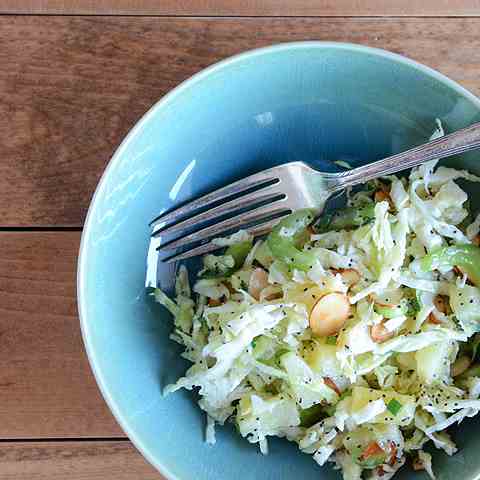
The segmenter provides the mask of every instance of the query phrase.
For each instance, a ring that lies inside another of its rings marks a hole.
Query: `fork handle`
[[[365,182],[379,177],[388,175],[417,166],[428,161],[444,158],[454,155],[463,153],[480,147],[480,122],[450,134],[436,139],[398,154],[389,157],[339,174],[337,178],[338,183],[334,186],[334,190],[339,190]]]

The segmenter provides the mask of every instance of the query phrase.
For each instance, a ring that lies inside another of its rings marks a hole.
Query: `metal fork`
[[[329,198],[333,195],[349,187],[417,166],[428,161],[447,157],[469,151],[480,147],[480,122],[466,128],[395,155],[351,170],[338,173],[326,173],[317,171],[302,162],[294,162],[271,168],[252,175],[205,195],[174,210],[161,215],[151,222],[152,234],[157,243],[156,250],[163,253],[173,250],[175,254],[166,257],[164,261],[170,262],[204,254],[219,248],[211,239],[243,227],[255,236],[267,233],[279,220],[293,211],[302,208],[316,208],[320,214]],[[191,247],[180,253],[175,252],[186,247]],[[198,242],[209,242],[194,246]]]

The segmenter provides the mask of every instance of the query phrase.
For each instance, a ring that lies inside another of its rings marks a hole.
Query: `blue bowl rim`
[[[77,273],[77,300],[82,336],[89,362],[98,386],[104,399],[113,415],[130,440],[151,465],[155,467],[167,480],[182,480],[161,463],[130,427],[120,411],[119,406],[111,395],[102,373],[97,365],[95,350],[89,340],[90,333],[88,322],[84,313],[86,300],[83,286],[86,280],[85,267],[87,256],[87,247],[96,199],[106,186],[109,172],[119,160],[129,144],[141,131],[155,112],[174,101],[185,91],[210,75],[226,67],[230,67],[248,58],[259,57],[286,50],[309,49],[328,49],[364,53],[386,58],[398,63],[409,66],[442,83],[477,105],[480,111],[480,99],[456,82],[432,68],[415,61],[405,56],[382,49],[352,43],[320,41],[302,41],[298,42],[287,42],[250,50],[231,56],[213,64],[185,80],[155,103],[140,119],[130,131],[115,151],[100,179],[92,198],[86,217],[80,243]]]

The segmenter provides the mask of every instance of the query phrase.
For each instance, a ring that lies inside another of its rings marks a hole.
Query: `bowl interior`
[[[194,403],[194,393],[183,391],[162,398],[162,388],[182,374],[188,365],[178,357],[179,349],[168,337],[173,323],[166,312],[147,298],[144,287],[146,255],[149,241],[149,221],[164,210],[207,191],[269,166],[300,159],[328,172],[337,170],[334,160],[345,160],[356,166],[402,150],[427,140],[435,127],[435,119],[440,118],[448,132],[480,120],[480,104],[472,95],[434,72],[395,55],[358,46],[304,42],[265,49],[230,59],[194,77],[160,102],[141,121],[118,150],[96,192],[84,232],[79,273],[79,300],[84,337],[92,366],[103,393],[119,422],[148,459],[170,478],[208,480],[231,478],[253,479],[340,478],[330,467],[319,468],[309,456],[299,453],[295,445],[282,440],[270,441],[270,455],[264,458],[254,446],[237,436],[231,426],[218,428],[215,448],[204,444],[204,417]],[[439,478],[474,478],[480,470],[480,457],[475,454],[480,442],[475,439],[476,420],[465,421],[457,438],[463,450],[450,460],[440,454],[435,465]],[[471,153],[448,162],[480,174],[480,165]],[[162,275],[162,285],[169,286],[174,273],[169,267]],[[410,477],[408,469],[396,478]]]

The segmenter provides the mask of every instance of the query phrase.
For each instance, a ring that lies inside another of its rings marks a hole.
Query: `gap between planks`
[[[64,13],[26,13],[18,12],[10,13],[0,12],[0,17],[38,17],[42,18],[71,17],[82,18],[86,17],[91,18],[108,18],[112,19],[129,18],[173,19],[184,20],[239,20],[270,19],[281,20],[304,19],[343,19],[347,20],[356,19],[381,19],[385,20],[406,19],[427,19],[425,20],[446,19],[480,18],[480,8],[478,13],[467,15],[435,15],[431,14],[427,15],[408,15],[388,14],[382,15],[378,14],[358,15],[275,15],[213,15],[191,14],[174,14],[170,13],[164,14],[133,14],[123,13],[119,14],[109,13]]]
[[[384,1],[386,0],[298,0],[294,2],[287,0],[164,0],[160,2],[156,0],[71,0],[67,2],[60,0],[4,0],[0,6],[0,12],[14,14],[105,15],[184,16],[207,16],[224,17],[228,16],[277,17],[306,17],[393,16],[478,16],[480,12],[480,0],[424,0],[420,2],[416,0]]]

